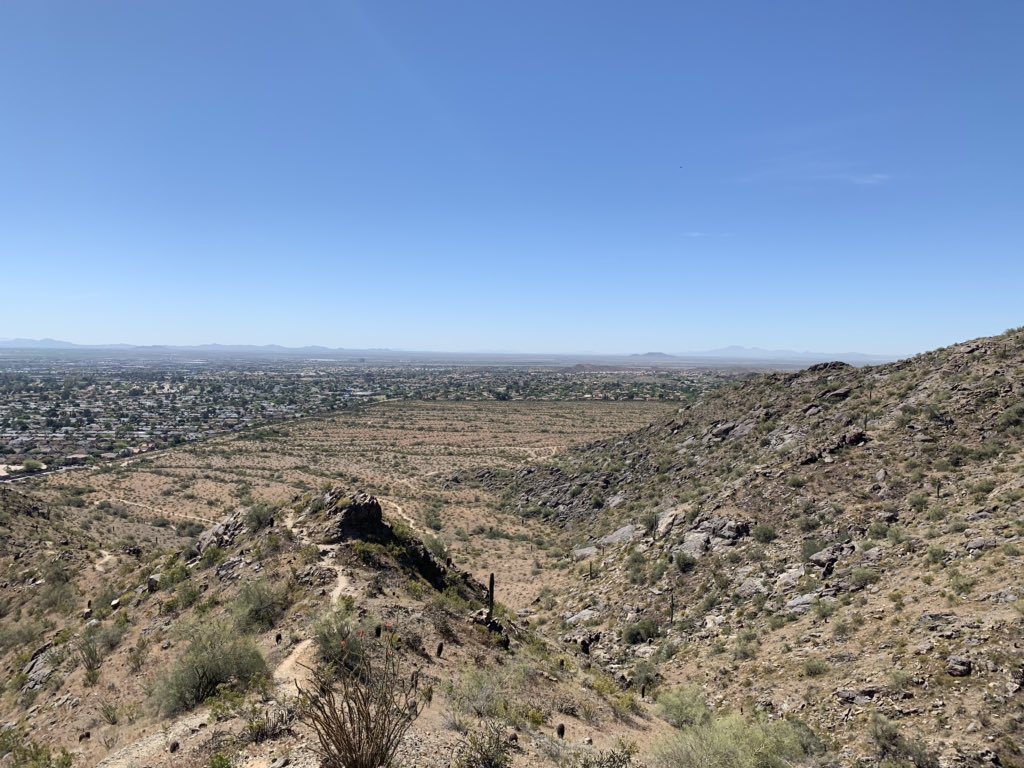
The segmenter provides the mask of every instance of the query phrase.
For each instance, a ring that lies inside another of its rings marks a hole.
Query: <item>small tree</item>
[[[312,671],[312,679],[308,688],[298,687],[298,715],[315,730],[319,744],[318,750],[323,768],[387,768],[392,765],[403,737],[419,714],[419,672],[404,673],[391,637],[385,637],[373,651],[365,654],[354,664],[342,665],[339,677],[333,675],[337,668],[318,668]]]

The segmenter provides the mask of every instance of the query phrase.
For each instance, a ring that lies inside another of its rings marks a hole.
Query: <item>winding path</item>
[[[174,720],[167,729],[142,738],[110,755],[97,764],[97,768],[135,768],[154,762],[172,741],[181,741],[197,731],[208,719],[209,714],[204,707],[194,712]],[[307,676],[313,638],[307,638],[298,643],[287,656],[275,668],[272,674],[276,693],[282,695],[294,691],[295,685],[304,682]],[[336,572],[336,582],[330,594],[330,603],[333,608],[344,593],[354,594],[350,579],[344,572],[341,565],[333,562],[326,565]],[[334,562],[339,545],[320,546],[320,550],[328,550],[328,557]],[[284,522],[286,527],[294,532],[294,513],[289,513]],[[308,537],[296,537],[304,544],[310,543]],[[105,555],[104,560],[112,555]]]

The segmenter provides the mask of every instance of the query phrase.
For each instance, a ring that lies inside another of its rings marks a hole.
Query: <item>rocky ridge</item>
[[[553,599],[548,615],[562,624],[564,641],[617,674],[626,687],[638,679],[701,686],[713,701],[781,716],[796,712],[819,731],[834,735],[848,759],[867,758],[870,717],[877,711],[920,738],[943,764],[1021,764],[1016,735],[1024,725],[1024,567],[1024,331],[1019,329],[883,366],[854,368],[841,363],[818,364],[798,373],[779,373],[709,392],[672,418],[619,439],[587,445],[552,462],[509,474],[481,473],[475,481],[505,487],[505,502],[524,516],[540,516],[571,538],[578,585]]]

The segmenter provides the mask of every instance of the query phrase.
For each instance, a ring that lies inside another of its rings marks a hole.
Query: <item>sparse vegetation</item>
[[[229,686],[244,690],[268,675],[268,669],[265,660],[251,639],[238,636],[227,623],[214,623],[194,626],[190,634],[191,638],[185,651],[163,676],[153,691],[160,709],[168,714],[190,710],[215,694],[220,686]]]

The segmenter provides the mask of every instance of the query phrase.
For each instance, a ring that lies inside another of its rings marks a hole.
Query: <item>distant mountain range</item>
[[[695,352],[682,355],[684,357],[702,357],[721,358],[733,360],[739,359],[754,360],[778,360],[819,362],[841,360],[850,363],[872,364],[893,361],[906,356],[894,355],[878,355],[853,352],[836,353],[832,352],[827,353],[808,351],[799,352],[790,350],[770,350],[733,345],[704,352]]]
[[[758,366],[803,366],[819,362],[839,360],[856,365],[866,365],[893,361],[900,356],[851,353],[798,352],[789,350],[770,350],[738,346],[675,354],[654,351],[627,355],[601,354],[462,353],[422,352],[395,350],[385,348],[363,349],[332,348],[318,345],[288,347],[274,344],[251,345],[206,344],[190,346],[111,344],[86,345],[48,338],[42,339],[0,339],[0,349],[37,350],[67,350],[154,353],[199,353],[251,355],[319,355],[330,357],[357,357],[461,360],[466,361],[499,360],[507,362],[532,360],[549,362],[560,360],[577,362],[583,360],[621,361],[631,365],[643,364],[692,365],[709,363]]]
[[[651,361],[669,361],[709,359],[734,362],[739,361],[762,362],[800,362],[811,363],[841,360],[848,363],[861,365],[891,362],[905,356],[893,355],[880,355],[851,352],[842,353],[782,350],[772,350],[734,345],[727,347],[704,351],[697,351],[675,354],[669,354],[661,352],[651,352],[629,355],[630,358]]]

